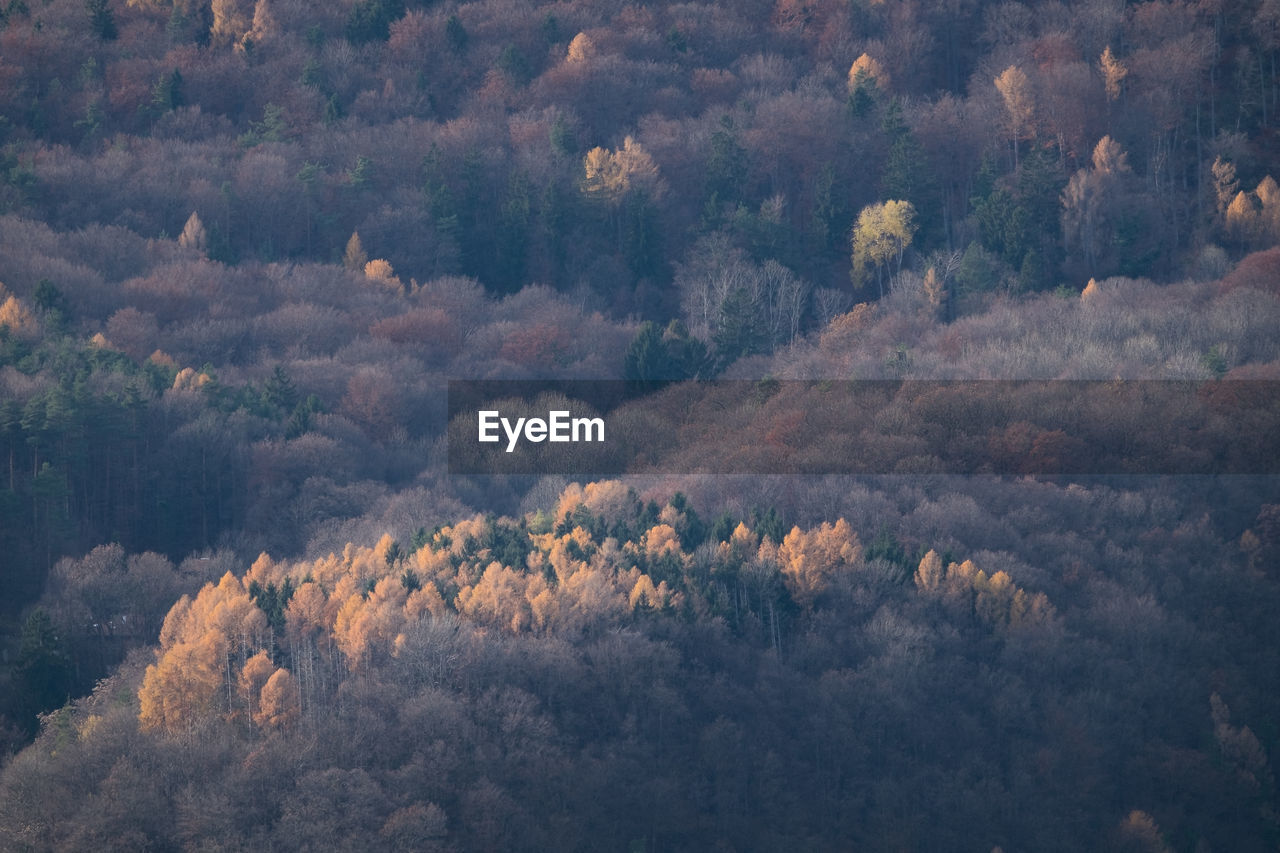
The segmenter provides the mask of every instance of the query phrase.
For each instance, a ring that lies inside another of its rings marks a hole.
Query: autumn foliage
[[[1279,3],[1274,0],[1049,3],[791,1],[588,3],[217,0],[10,0],[0,13],[0,850],[1260,850],[1277,849],[1280,500],[1274,380],[1280,373]],[[448,379],[639,379],[646,394],[607,412],[643,452],[627,480],[449,474]],[[742,384],[651,386],[713,376]],[[1042,382],[1007,395],[998,380]],[[856,402],[845,380],[876,385]],[[1151,379],[1125,402],[1118,386]],[[1195,477],[1151,477],[1164,464]]]
[[[773,599],[759,602],[771,612],[792,602],[810,612],[848,593],[868,569],[860,537],[844,519],[805,530],[795,526],[777,543],[740,523],[715,547],[714,575],[700,576],[697,557],[684,545],[690,520],[687,512],[669,504],[648,523],[634,492],[618,481],[572,486],[558,500],[551,531],[538,533],[508,519],[477,517],[442,527],[414,552],[406,552],[388,535],[371,547],[348,544],[343,552],[312,561],[278,563],[263,555],[240,580],[229,574],[177,603],[164,622],[156,662],[147,668],[139,694],[141,726],[182,734],[210,716],[242,720],[270,732],[298,725],[306,708],[313,720],[337,681],[382,670],[408,655],[422,654],[415,640],[425,625],[460,617],[481,631],[578,639],[618,630],[664,614],[706,613],[724,579],[750,569],[756,585],[773,577]],[[1002,570],[989,576],[969,561],[943,569],[932,550],[922,560],[915,579],[921,593],[960,602],[991,630],[1007,630],[1052,618],[1053,609],[1044,595],[1019,589]]]

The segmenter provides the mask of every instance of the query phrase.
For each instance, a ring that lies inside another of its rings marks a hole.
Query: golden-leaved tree
[[[1050,623],[1054,617],[1055,609],[1043,593],[1029,593],[1015,584],[1007,572],[999,571],[990,576],[968,559],[959,564],[952,562],[944,570],[940,556],[931,549],[923,557],[914,576],[916,587],[923,595],[941,599],[957,612],[975,617],[984,625],[1001,632]]]
[[[780,650],[786,629],[779,606],[788,596],[810,616],[821,606],[835,606],[857,590],[865,553],[858,535],[843,518],[807,529],[794,527],[778,543],[740,523],[721,540],[691,553],[685,550],[693,509],[677,501],[649,516],[633,489],[617,480],[566,487],[550,517],[537,515],[540,533],[509,519],[475,516],[441,528],[409,554],[388,534],[372,546],[346,545],[341,552],[293,564],[261,555],[240,579],[230,573],[174,605],[164,620],[155,662],[147,668],[139,691],[141,728],[175,734],[194,732],[202,719],[219,718],[271,735],[315,720],[350,679],[367,680],[392,667],[430,666],[436,674],[449,670],[451,654],[431,645],[467,621],[475,633],[540,634],[563,638],[598,637],[663,613],[733,613]],[[1021,590],[1003,570],[989,575],[969,561],[945,567],[937,552],[929,551],[914,576],[917,592],[972,622],[1001,633],[1051,621],[1054,612],[1045,596]],[[268,623],[267,609],[281,607],[284,622]]]
[[[851,275],[855,285],[861,286],[865,280],[868,264],[875,268],[880,297],[884,296],[884,274],[890,262],[895,262],[895,271],[900,271],[905,250],[910,244],[918,228],[915,207],[907,200],[890,200],[885,202],[867,206],[860,213],[852,233],[852,270]]]
[[[581,188],[588,196],[605,199],[611,204],[617,204],[631,189],[644,190],[655,196],[660,188],[658,168],[646,150],[630,136],[626,136],[622,148],[612,151],[599,147],[593,148],[584,159],[584,175]]]
[[[147,667],[139,694],[141,723],[144,729],[162,728],[170,732],[188,731],[200,715],[220,709],[230,714],[234,711],[237,688],[244,665],[265,643],[268,627],[264,612],[255,605],[242,582],[228,571],[217,585],[207,584],[193,600],[185,596],[170,611],[162,627],[156,663]]]
[[[1034,137],[1035,123],[1035,100],[1031,83],[1026,73],[1016,66],[1009,66],[994,80],[994,84],[1001,96],[1005,106],[1006,127],[1011,143],[1016,167],[1018,159],[1018,149],[1020,141]]]
[[[776,559],[781,569],[783,579],[794,600],[802,606],[812,608],[818,598],[838,576],[852,571],[863,564],[863,550],[858,535],[843,518],[833,524],[824,522],[817,528],[805,532],[795,526],[776,549]],[[762,552],[770,551],[773,547],[767,543],[761,546]]]

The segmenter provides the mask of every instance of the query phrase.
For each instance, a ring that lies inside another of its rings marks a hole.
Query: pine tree
[[[113,41],[117,39],[118,33],[114,17],[107,0],[86,0],[85,5],[90,17],[90,26],[93,32],[103,41]]]
[[[33,711],[41,711],[56,707],[66,701],[72,686],[72,664],[48,612],[39,607],[32,611],[23,625],[16,667],[16,671],[25,688],[23,692],[34,706]]]

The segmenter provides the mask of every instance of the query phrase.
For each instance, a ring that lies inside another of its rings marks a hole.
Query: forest
[[[736,3],[545,0],[0,0],[0,850],[965,850],[1266,851],[1280,846],[1280,471],[1280,3],[1275,0],[745,0]],[[556,383],[625,387],[608,405],[629,454],[589,453],[552,467],[469,468],[461,462],[452,394],[460,381],[554,390]]]

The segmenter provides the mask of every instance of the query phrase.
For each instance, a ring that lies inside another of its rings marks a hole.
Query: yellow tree
[[[886,266],[893,261],[896,265],[895,271],[900,271],[905,250],[910,244],[918,227],[915,208],[910,202],[902,200],[891,200],[883,203],[870,205],[861,211],[852,233],[852,280],[859,286],[865,281],[868,263],[875,267],[880,296],[884,296],[884,274]]]
[[[569,44],[567,54],[567,61],[571,63],[582,63],[588,61],[596,55],[596,47],[592,39],[584,32],[579,32]]]
[[[533,622],[526,593],[527,577],[495,561],[489,564],[478,583],[460,589],[456,601],[459,613],[517,634]]]
[[[224,659],[218,638],[211,632],[203,637],[178,643],[161,655],[156,663],[148,666],[138,695],[140,703],[139,722],[144,730],[164,729],[172,733],[190,729],[199,717],[215,710],[223,678]]]
[[[933,592],[939,589],[944,579],[945,575],[940,556],[933,550],[929,550],[922,559],[915,574],[914,579],[918,589],[928,592]]]
[[[244,0],[212,0],[210,9],[213,19],[210,31],[211,40],[216,44],[239,42],[251,26],[247,4]]]
[[[344,265],[347,269],[358,272],[363,271],[369,259],[367,254],[363,248],[358,232],[354,230],[346,245],[344,256]]]
[[[367,262],[364,267],[365,277],[395,295],[403,295],[405,291],[404,285],[396,275],[391,264],[386,259],[375,259]]]
[[[309,581],[300,585],[294,593],[285,610],[287,633],[296,642],[323,634],[328,629],[329,624],[325,614],[327,598],[324,592],[317,583]]]
[[[1020,141],[1033,137],[1035,104],[1030,80],[1024,72],[1016,66],[1011,66],[994,79],[994,84],[1001,95],[1006,109],[1006,118],[1014,155],[1015,169],[1018,162],[1018,146]]]
[[[220,693],[225,694],[225,709],[230,711],[236,682],[243,665],[264,642],[267,629],[266,616],[252,601],[241,582],[228,571],[216,586],[207,583],[193,602],[185,597],[171,609],[162,627],[157,662],[147,668],[139,693],[142,728],[163,727],[174,732],[193,725],[197,717],[215,710]]]
[[[280,668],[273,673],[262,687],[257,711],[253,718],[255,723],[265,729],[285,730],[291,728],[299,719],[301,710],[298,684],[288,669]]]
[[[848,91],[852,94],[870,81],[881,91],[886,91],[888,87],[889,77],[880,62],[867,54],[863,52],[852,64],[848,73],[847,82]]]
[[[26,336],[34,335],[37,330],[35,319],[23,302],[13,295],[5,296],[0,284],[0,326],[8,329],[10,333]]]
[[[180,246],[193,251],[203,256],[207,250],[207,233],[197,212],[193,211],[187,221],[178,241]]]
[[[276,669],[266,651],[262,650],[247,660],[242,668],[239,678],[239,686],[250,718],[256,717],[258,709],[258,703],[261,690]]]
[[[796,527],[786,536],[776,552],[784,581],[796,602],[805,607],[811,607],[833,579],[860,564],[863,552],[859,539],[846,520],[840,519],[834,524],[824,523],[819,527],[806,532]]]
[[[582,184],[583,191],[590,196],[605,199],[614,205],[632,188],[653,190],[657,186],[658,170],[650,155],[632,137],[627,136],[621,149],[613,151],[597,147],[588,152],[584,160],[584,178]]]
[[[1220,157],[1216,157],[1211,167],[1213,179],[1217,210],[1218,214],[1225,217],[1227,209],[1239,191],[1239,182],[1234,164],[1228,160],[1224,160]]]
[[[279,33],[279,27],[270,8],[268,0],[257,0],[254,9],[252,27],[241,41],[240,46],[244,47],[250,44],[259,45],[274,39]]]
[[[631,589],[623,590],[618,588],[615,575],[603,567],[583,566],[562,582],[559,590],[562,600],[560,615],[562,627],[570,631],[579,631],[595,627],[612,625],[629,610],[628,595]]]
[[[1121,93],[1121,85],[1128,73],[1127,67],[1118,59],[1114,55],[1111,49],[1108,45],[1101,54],[1099,66],[1103,76],[1106,94],[1108,101],[1114,101],[1118,99]]]
[[[1280,237],[1280,186],[1272,176],[1266,175],[1256,188],[1254,193],[1260,204],[1259,231],[1262,238],[1264,247],[1271,245]]]
[[[1228,234],[1242,245],[1247,245],[1255,240],[1259,231],[1260,213],[1251,194],[1240,191],[1226,208],[1225,215],[1226,229]]]
[[[398,577],[387,576],[380,579],[366,597],[358,592],[351,594],[336,616],[333,633],[339,648],[347,658],[350,668],[355,671],[390,653],[396,636],[402,629],[405,619],[405,608],[408,592]]]
[[[1125,845],[1123,849],[1138,851],[1142,853],[1169,853],[1171,848],[1166,844],[1156,821],[1146,812],[1134,809],[1120,825],[1118,835]]]
[[[657,166],[642,146],[628,135],[622,147],[613,152],[600,147],[593,148],[584,159],[584,176],[579,187],[587,197],[601,200],[606,203],[610,222],[615,232],[618,249],[622,252],[625,242],[625,223],[629,217],[623,213],[631,204],[624,204],[624,199],[644,207],[646,199],[655,199],[663,195],[664,185],[660,180]]]

